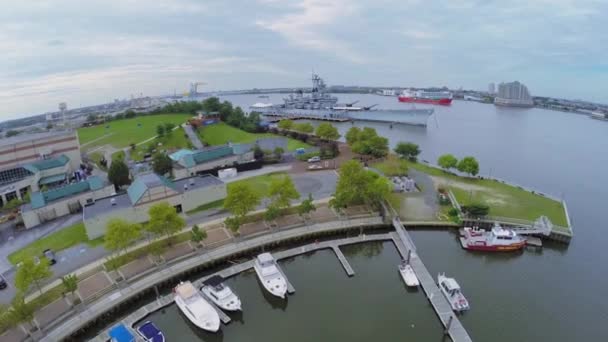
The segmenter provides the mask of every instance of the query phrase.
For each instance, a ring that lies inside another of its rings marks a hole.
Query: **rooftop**
[[[94,204],[86,206],[83,211],[85,220],[100,216],[113,210],[117,210],[132,207],[143,194],[147,188],[145,184],[159,184],[153,180],[154,176],[150,176],[152,174],[146,174],[137,178],[128,189],[127,192],[111,196],[96,200]],[[176,181],[172,181],[162,177],[168,182],[170,187],[179,193],[186,191],[190,191],[216,185],[220,185],[224,183],[217,178],[211,175],[205,175],[201,176],[197,176],[181,179]],[[144,180],[139,181],[140,177],[145,177]],[[131,196],[137,200],[134,203]],[[185,189],[184,185],[187,185],[187,189]],[[131,189],[135,186],[137,188]],[[114,203],[111,202],[113,198]]]
[[[38,140],[56,136],[63,136],[72,135],[75,133],[72,131],[48,131],[50,132],[34,133],[23,133],[19,135],[11,137],[5,138],[0,139],[0,147],[10,145],[12,145],[24,142]]]
[[[43,192],[34,192],[31,196],[31,202],[23,206],[22,209],[24,211],[41,208],[52,202],[77,195],[87,191],[94,191],[102,188],[104,184],[102,179],[97,176],[90,176],[84,181],[68,184],[68,185]]]

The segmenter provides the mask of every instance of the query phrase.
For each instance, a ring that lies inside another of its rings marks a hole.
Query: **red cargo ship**
[[[414,91],[404,90],[398,98],[399,102],[414,103],[436,104],[441,105],[450,105],[452,101],[452,94],[449,92],[436,92]]]

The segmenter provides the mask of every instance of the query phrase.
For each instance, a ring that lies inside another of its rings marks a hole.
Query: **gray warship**
[[[386,109],[374,108],[378,105],[362,106],[354,106],[359,102],[346,103],[338,104],[338,98],[330,94],[324,81],[319,75],[313,74],[311,79],[313,84],[309,95],[300,88],[293,93],[283,99],[284,103],[280,104],[257,103],[250,106],[250,110],[257,112],[269,117],[298,117],[312,119],[341,121],[350,120],[386,122],[422,126],[426,126],[428,118],[433,114],[433,109]]]

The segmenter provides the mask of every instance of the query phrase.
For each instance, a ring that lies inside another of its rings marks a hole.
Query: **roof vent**
[[[115,198],[111,198],[110,201],[110,202],[112,206],[116,205],[116,201]]]

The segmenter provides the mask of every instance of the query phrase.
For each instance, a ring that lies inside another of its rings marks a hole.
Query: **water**
[[[359,126],[373,126],[394,145],[399,141],[414,141],[422,147],[421,159],[433,162],[443,153],[452,153],[459,157],[472,154],[480,161],[481,173],[501,178],[554,195],[567,201],[575,235],[570,245],[547,244],[542,251],[502,255],[469,253],[460,248],[453,234],[443,231],[415,231],[412,236],[430,273],[445,272],[458,278],[473,308],[461,320],[475,341],[608,341],[608,301],[604,293],[608,287],[605,249],[608,244],[605,214],[608,191],[605,173],[608,168],[608,124],[580,115],[536,109],[499,108],[474,102],[454,101],[451,107],[437,107],[426,128],[374,123],[355,123]],[[285,309],[272,307],[263,296],[252,274],[235,277],[230,283],[243,298],[246,324],[237,322],[223,328],[223,336],[229,341],[300,341],[363,340],[392,341],[396,340],[437,341],[441,333],[438,320],[420,294],[407,293],[398,278],[395,266],[398,261],[395,251],[386,246],[381,253],[370,258],[365,254],[347,255],[357,275],[348,279],[330,252],[320,252],[309,258],[298,258],[284,266],[297,291]],[[354,94],[339,96],[341,103],[361,99],[359,105],[379,104],[388,109],[411,105],[398,103],[395,98]],[[246,108],[250,103],[267,101],[278,103],[282,95],[277,94],[268,99],[259,99],[254,95],[227,96],[223,98]],[[164,330],[185,322],[168,309],[168,314],[152,316]],[[196,340],[186,329],[179,329],[179,341]],[[351,123],[337,124],[343,135]]]

